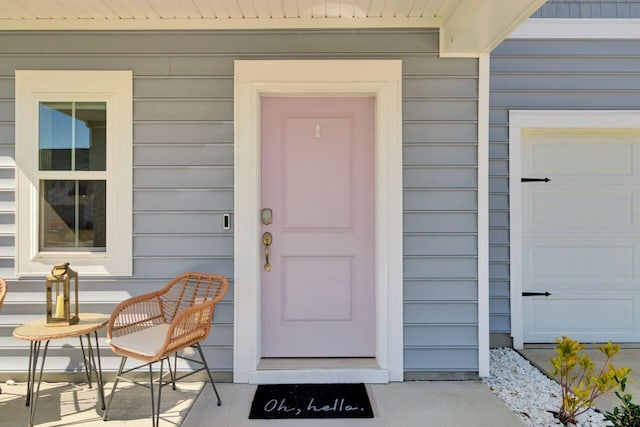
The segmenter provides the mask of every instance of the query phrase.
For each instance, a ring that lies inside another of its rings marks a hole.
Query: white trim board
[[[478,217],[478,345],[478,364],[480,377],[488,377],[490,366],[489,358],[490,352],[489,336],[490,332],[489,310],[489,106],[490,56],[486,54],[479,57],[479,76],[478,85],[479,89],[478,106]]]
[[[509,178],[510,182],[509,199],[510,211],[509,215],[510,227],[510,289],[511,311],[511,334],[513,338],[514,348],[519,349],[523,348],[523,330],[522,281],[522,199],[520,180],[522,176],[521,147],[523,131],[529,129],[640,129],[640,111],[616,110],[510,110],[509,115]]]
[[[139,19],[12,19],[0,20],[0,31],[57,30],[232,30],[323,29],[354,29],[403,28],[439,28],[440,20],[434,17],[427,16],[423,17],[383,17],[303,18],[187,18],[161,19],[157,18]]]
[[[260,284],[261,254],[259,213],[260,209],[260,96],[376,96],[375,138],[376,200],[376,359],[380,370],[343,369],[332,373],[332,381],[386,382],[403,380],[403,324],[402,173],[402,79],[401,60],[239,60],[235,63],[234,100],[234,176],[235,180],[234,289],[234,382],[314,382],[324,378],[323,370],[285,370],[281,372],[257,370],[260,359]]]
[[[528,20],[514,31],[507,39],[640,39],[640,19],[553,19],[533,18]]]

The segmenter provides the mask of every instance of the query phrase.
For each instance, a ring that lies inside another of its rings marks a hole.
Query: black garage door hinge
[[[551,180],[550,178],[546,177],[544,178],[521,178],[521,182],[550,182]]]
[[[551,295],[551,293],[547,292],[522,292],[522,296],[524,297],[529,296],[543,296],[547,297]]]

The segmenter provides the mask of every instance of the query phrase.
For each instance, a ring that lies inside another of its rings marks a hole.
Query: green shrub
[[[557,416],[562,424],[576,423],[576,417],[590,409],[594,400],[603,394],[619,386],[619,382],[624,381],[630,371],[629,367],[616,369],[609,361],[618,353],[621,346],[609,343],[596,347],[607,357],[599,371],[595,373],[595,366],[588,355],[579,353],[585,345],[563,335],[562,339],[556,338],[555,356],[550,361],[554,369],[554,375],[559,381],[562,391],[562,403]]]
[[[623,394],[626,388],[627,378],[619,379],[616,376],[616,380],[620,387],[621,392],[617,391],[615,393],[618,398],[621,402],[621,406],[614,408],[612,412],[606,412],[605,416],[605,420],[609,422],[612,427],[640,427],[640,407],[632,402],[632,394]]]

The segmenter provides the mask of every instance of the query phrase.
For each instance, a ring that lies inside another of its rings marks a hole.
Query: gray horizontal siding
[[[406,371],[477,371],[477,59],[442,59],[438,57],[438,33],[430,31],[366,31],[90,32],[65,32],[53,33],[11,32],[0,34],[0,274],[10,278],[14,273],[14,72],[18,69],[132,69],[134,77],[133,238],[134,278],[124,280],[81,280],[83,309],[107,313],[122,299],[158,288],[169,278],[188,270],[214,271],[233,277],[233,231],[222,230],[222,214],[233,211],[233,65],[234,59],[402,59],[403,67],[405,311]],[[39,315],[42,308],[42,282],[9,279],[10,293],[0,318],[0,371],[24,370],[25,344],[10,338],[14,326]],[[212,369],[232,371],[233,337],[233,291],[217,309],[212,332],[205,345]],[[71,354],[61,341],[52,348],[50,370],[70,369],[65,361]],[[107,353],[105,369],[115,369],[115,359]]]
[[[491,332],[504,333],[510,332],[509,281],[509,182],[508,111],[514,109],[594,109],[599,110],[640,109],[640,40],[507,40],[497,47],[491,58],[490,137],[490,302]],[[640,2],[602,2],[594,2],[589,6],[627,4],[631,6]],[[562,3],[567,4],[571,2],[550,1],[544,8]],[[584,2],[572,2],[584,7]]]
[[[213,52],[197,55],[185,51],[173,56],[169,53],[153,55],[144,54],[140,56],[122,55],[102,52],[94,56],[91,51],[89,55],[81,56],[77,53],[57,53],[47,58],[47,68],[63,70],[84,69],[103,69],[107,62],[110,70],[132,70],[135,76],[164,76],[226,77],[232,79],[233,73],[233,60],[238,59],[265,59],[258,51],[254,55],[224,54]],[[434,54],[422,54],[407,56],[390,52],[374,54],[358,52],[350,53],[347,57],[357,57],[361,59],[387,57],[403,57],[403,74],[406,78],[431,76],[435,78],[466,77],[476,78],[477,74],[476,59],[440,58]],[[0,64],[0,76],[12,76],[15,69],[42,69],[42,60],[37,56],[27,56],[19,52],[14,54],[3,53],[3,60]],[[281,54],[278,59],[316,59],[327,55],[316,55],[299,51]],[[334,58],[344,58],[346,55],[328,54]],[[38,53],[45,53],[41,49]]]
[[[3,54],[38,54],[55,55],[59,54],[124,55],[226,55],[230,59],[247,55],[258,55],[263,58],[267,56],[281,56],[300,54],[324,56],[342,54],[352,56],[356,53],[377,55],[390,54],[397,56],[401,54],[438,54],[438,34],[427,36],[421,31],[387,32],[385,36],[370,30],[348,32],[334,31],[229,31],[213,33],[206,31],[176,31],[169,35],[158,32],[103,32],[99,31],[83,33],[81,37],[73,31],[56,33],[55,37],[43,37],[42,33],[34,32],[8,32],[4,34],[1,47]],[[166,70],[168,75],[175,74],[170,70]]]
[[[635,19],[640,18],[640,1],[636,0],[549,0],[531,17],[536,18],[596,18],[619,19]]]
[[[447,70],[440,68],[441,77],[430,77],[431,71],[426,75],[416,75],[409,58],[402,61],[405,78],[403,82],[404,192],[404,300],[405,371],[477,371],[477,92],[477,64],[473,61],[453,61]]]

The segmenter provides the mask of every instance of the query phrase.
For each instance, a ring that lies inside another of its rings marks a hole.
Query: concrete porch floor
[[[631,394],[634,398],[632,402],[637,403],[640,399],[640,348],[624,348],[612,359],[611,363],[617,367],[629,366],[632,370],[630,374],[625,393]],[[538,346],[532,345],[519,352],[531,362],[536,367],[551,376],[553,372],[550,360],[555,354],[553,345],[542,345]],[[610,411],[621,403],[612,391],[595,400],[595,405],[600,411],[605,412]],[[605,358],[599,350],[594,347],[592,348],[586,348],[582,351],[589,355],[592,360],[595,364],[595,370],[600,369]]]
[[[210,385],[199,382],[183,382],[178,384],[178,390],[172,391],[170,387],[163,388],[161,426],[272,427],[288,426],[303,427],[328,426],[334,427],[363,426],[379,427],[446,426],[510,427],[522,425],[521,421],[485,386],[479,381],[420,381],[367,386],[375,416],[373,419],[279,420],[249,420],[248,416],[256,385],[221,383],[217,386],[224,404],[220,407],[216,406],[215,397]],[[89,389],[86,384],[54,383],[43,382],[34,425],[43,426],[151,426],[149,392],[144,388],[128,385],[119,386],[110,409],[108,422],[103,422],[96,388]],[[3,392],[0,396],[0,426],[14,426],[27,425],[27,409],[25,405],[26,383],[19,383],[13,386],[2,384]],[[105,390],[108,399],[112,383],[107,383]]]

